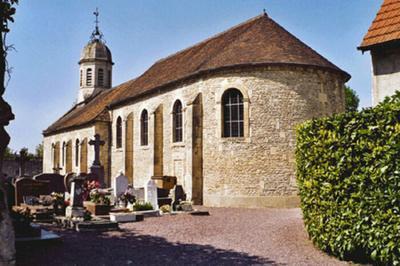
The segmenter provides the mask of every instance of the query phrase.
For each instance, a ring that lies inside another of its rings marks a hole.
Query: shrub
[[[151,203],[147,202],[135,202],[133,206],[133,209],[136,211],[153,210],[153,207]]]
[[[299,192],[305,225],[311,239],[318,247],[343,259],[368,259],[380,264],[399,264],[400,258],[400,95],[398,91],[393,97],[389,98],[374,108],[365,109],[360,112],[352,112],[336,115],[330,118],[317,119],[306,122],[298,127],[297,132],[296,157]]]

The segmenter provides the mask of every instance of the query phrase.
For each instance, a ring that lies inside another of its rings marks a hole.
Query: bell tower
[[[78,104],[83,103],[88,99],[101,91],[112,88],[112,67],[114,63],[112,61],[112,55],[103,38],[103,35],[99,29],[99,22],[98,18],[99,14],[97,7],[96,10],[93,14],[95,15],[95,28],[91,35],[90,40],[81,53],[79,64],[80,68],[79,73],[80,77],[79,81],[80,85],[77,102]]]

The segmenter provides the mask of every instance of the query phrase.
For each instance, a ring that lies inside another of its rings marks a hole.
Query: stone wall
[[[25,162],[24,166],[25,172],[24,170],[24,175],[33,177],[35,175],[42,173],[42,170],[43,164],[42,160],[32,160]],[[19,169],[20,163],[15,160],[4,160],[3,163],[3,167],[2,172],[8,176],[9,177],[14,177],[19,176]]]
[[[203,172],[203,203],[208,206],[278,207],[295,206],[298,202],[295,175],[294,153],[295,141],[295,126],[308,119],[344,111],[344,79],[336,74],[309,68],[295,67],[266,67],[255,70],[244,69],[211,75],[197,81],[181,85],[148,97],[111,111],[112,123],[111,176],[117,176],[119,170],[125,168],[124,152],[125,144],[125,137],[123,132],[123,145],[120,149],[115,149],[115,130],[116,120],[120,115],[124,120],[133,113],[133,151],[133,182],[136,187],[144,186],[154,172],[154,111],[161,106],[163,110],[163,175],[176,175],[190,198],[192,194],[193,165],[199,164],[194,155],[192,122],[193,112],[193,101],[201,93],[203,101],[202,154]],[[221,138],[221,98],[224,91],[230,88],[237,88],[242,92],[244,99],[245,134],[243,138]],[[181,143],[172,143],[172,109],[174,102],[179,99],[183,104],[184,137]],[[149,145],[140,146],[140,114],[145,108],[149,113]]]
[[[380,102],[387,96],[393,95],[396,90],[400,90],[400,49],[395,47],[389,48],[384,46],[384,49],[375,49],[371,51],[373,69],[372,70],[373,73],[372,78],[372,100],[373,106],[377,105]]]

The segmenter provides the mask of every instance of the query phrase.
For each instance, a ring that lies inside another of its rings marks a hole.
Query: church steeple
[[[112,87],[112,65],[113,65],[111,53],[104,40],[103,35],[99,28],[99,12],[97,8],[94,14],[96,18],[95,23],[95,28],[91,35],[89,43],[84,48],[81,54],[79,63],[80,67],[80,87],[77,102],[81,103],[98,92]]]

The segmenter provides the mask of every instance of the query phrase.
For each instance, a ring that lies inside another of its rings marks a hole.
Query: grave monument
[[[84,216],[85,210],[83,206],[83,197],[84,191],[83,187],[84,181],[85,179],[77,177],[73,180],[71,184],[70,199],[70,204],[66,209],[66,215],[64,215],[68,218],[81,218]]]
[[[94,147],[94,160],[91,167],[90,168],[90,172],[96,175],[101,186],[105,186],[104,177],[104,168],[101,164],[100,159],[100,146],[104,145],[105,143],[104,141],[100,139],[100,135],[99,134],[95,134],[94,139],[89,141],[89,145],[95,146]]]

